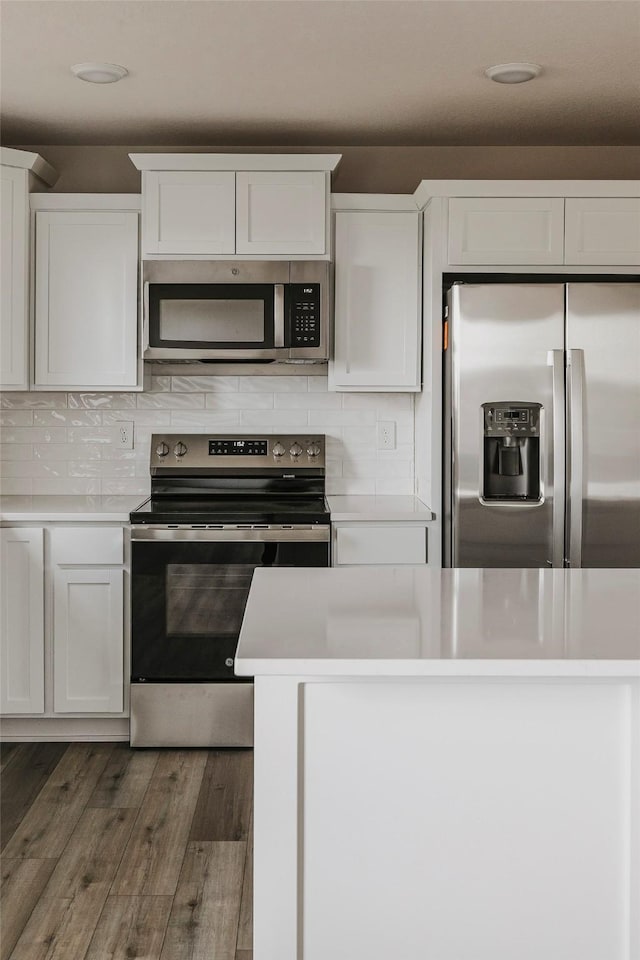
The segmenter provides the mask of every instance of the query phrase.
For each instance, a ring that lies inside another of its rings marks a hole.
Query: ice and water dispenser
[[[540,425],[541,403],[505,402],[482,403],[483,424],[482,501],[541,501],[540,436]]]

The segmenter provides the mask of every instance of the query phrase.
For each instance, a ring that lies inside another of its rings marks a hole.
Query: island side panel
[[[254,897],[253,920],[254,960],[299,960],[300,863],[299,822],[302,812],[299,755],[302,748],[301,724],[300,681],[289,677],[256,677],[254,703]]]
[[[377,960],[429,955],[442,960],[513,960],[515,949],[520,960],[568,960],[636,960],[638,953],[638,861],[637,755],[638,683],[633,681],[356,681],[307,683],[304,687],[304,723],[303,794],[302,874],[295,895],[302,898],[300,960],[351,960],[355,955]],[[289,959],[288,951],[263,952],[256,930],[256,960]],[[256,902],[265,893],[256,886]]]

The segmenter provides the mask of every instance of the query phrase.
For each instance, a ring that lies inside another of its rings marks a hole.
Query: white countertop
[[[428,522],[435,519],[431,509],[415,496],[383,495],[355,495],[343,496],[327,495],[332,522],[350,521],[419,522]]]
[[[235,658],[237,675],[360,676],[477,676],[640,677],[640,570],[456,569],[384,567],[318,569],[259,569],[255,571]]]
[[[142,495],[130,496],[32,495],[12,495],[2,497],[0,505],[0,523],[82,521],[127,522],[131,511],[145,499]],[[416,497],[385,495],[375,496],[327,496],[332,521],[429,522],[434,518],[431,510]]]
[[[46,523],[51,522],[128,522],[130,512],[141,503],[144,497],[140,495],[132,496],[29,495],[21,496],[3,496],[0,503],[0,523],[5,524],[20,522]]]

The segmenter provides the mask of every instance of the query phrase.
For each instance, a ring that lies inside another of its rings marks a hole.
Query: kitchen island
[[[640,570],[443,570],[387,567],[334,569],[256,570],[238,645],[236,673],[255,676],[255,851],[254,960],[637,960],[640,956]]]

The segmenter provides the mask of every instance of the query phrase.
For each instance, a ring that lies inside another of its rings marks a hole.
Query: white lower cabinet
[[[55,526],[44,528],[10,528],[2,530],[2,713],[8,715],[111,715],[123,713],[125,668],[124,527],[86,524],[71,527]],[[45,625],[42,600],[46,595],[48,612]]]
[[[38,714],[44,712],[44,563],[43,530],[39,528],[0,529],[1,558],[0,585],[1,633],[0,648],[0,712],[4,714]]]
[[[52,531],[53,601],[53,648],[54,712],[59,713],[97,712],[118,714],[123,708],[124,663],[123,658],[123,532],[121,528],[80,529],[60,528]]]
[[[428,557],[427,539],[428,535],[427,526],[418,524],[376,523],[357,522],[359,523],[337,523],[333,525],[333,541],[332,566],[357,565],[405,565],[426,564]]]

